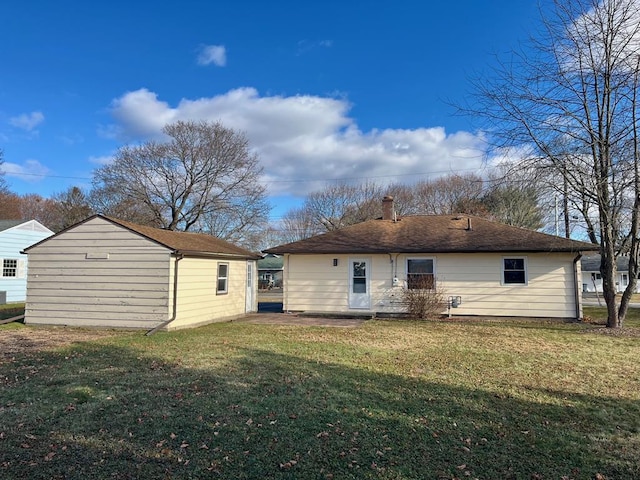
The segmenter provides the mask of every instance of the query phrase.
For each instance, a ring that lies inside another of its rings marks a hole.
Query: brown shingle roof
[[[208,234],[172,231],[145,226],[101,215],[97,216],[117,224],[176,251],[194,254],[200,253],[209,254],[217,254],[238,256],[250,258],[260,258],[260,255]]]
[[[98,214],[87,218],[44,240],[24,249],[25,253],[32,248],[77,226],[96,218],[101,218],[143,236],[176,252],[194,255],[209,255],[232,256],[254,259],[262,258],[258,254],[208,234],[172,231],[145,226]]]
[[[590,243],[571,240],[522,228],[510,226],[478,217],[464,215],[435,215],[431,216],[407,216],[396,221],[379,219],[364,222],[303,240],[270,248],[264,252],[279,254],[290,253],[351,253],[355,254],[374,253],[387,253],[514,252],[577,252],[598,250],[598,246]]]

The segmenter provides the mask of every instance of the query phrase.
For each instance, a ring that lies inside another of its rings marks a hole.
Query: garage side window
[[[526,266],[526,258],[522,257],[514,257],[510,258],[503,258],[503,267],[502,284],[517,284],[524,285],[527,283]]]
[[[228,293],[228,277],[229,263],[218,263],[217,281],[217,285],[216,294],[224,294]]]

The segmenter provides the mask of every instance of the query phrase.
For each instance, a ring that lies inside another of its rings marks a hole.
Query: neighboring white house
[[[583,292],[588,293],[602,292],[602,279],[600,271],[600,264],[601,258],[599,254],[594,255],[586,255],[581,259],[582,279],[582,286]],[[617,271],[615,282],[617,292],[623,292],[627,287],[629,283],[628,264],[629,260],[627,256],[619,256],[616,261]],[[636,286],[636,292],[640,292],[640,281]]]
[[[83,326],[118,327],[168,330],[195,326],[217,321],[229,320],[257,310],[256,254],[210,235],[170,231],[143,226],[100,215],[95,215],[25,250],[29,259],[25,323]]]
[[[283,302],[284,311],[293,311],[379,315],[401,313],[406,310],[401,296],[404,288],[413,289],[423,281],[429,282],[451,299],[461,300],[454,315],[475,315],[575,318],[582,318],[580,259],[582,252],[597,250],[597,246],[465,215],[412,216],[396,218],[391,197],[383,199],[383,218],[364,222],[303,240],[267,249],[266,253],[285,255]]]
[[[282,288],[283,268],[284,260],[282,256],[271,254],[266,254],[264,257],[257,261],[257,265],[259,276],[259,289],[263,290],[278,289]]]
[[[24,302],[26,297],[27,267],[27,256],[21,252],[25,248],[50,236],[53,232],[35,220],[0,220],[0,304],[7,303]]]

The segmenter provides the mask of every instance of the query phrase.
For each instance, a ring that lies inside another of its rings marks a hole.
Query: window
[[[2,277],[18,277],[18,259],[3,259],[2,272]]]
[[[425,258],[411,258],[407,260],[407,289],[433,289],[435,285],[434,268],[434,260]]]
[[[518,258],[503,258],[503,284],[527,284],[526,275],[526,260],[523,256]]]
[[[226,294],[228,291],[228,273],[229,263],[219,263],[218,266],[217,282],[217,286],[216,293],[219,294]]]
[[[367,292],[367,275],[366,271],[367,265],[365,261],[354,261],[353,264],[352,291],[352,293],[359,294],[357,293],[366,294]]]

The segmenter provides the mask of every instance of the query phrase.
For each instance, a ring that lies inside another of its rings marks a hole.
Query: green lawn
[[[387,479],[604,479],[640,479],[640,336],[602,334],[602,326],[551,322],[451,321],[417,323],[405,321],[372,321],[357,329],[255,325],[236,323],[217,324],[193,330],[145,336],[129,332],[61,349],[22,356],[0,365],[0,478],[131,479],[191,478],[318,479],[372,478]]]
[[[9,319],[24,314],[25,304],[23,303],[12,303],[0,305],[0,320]]]

